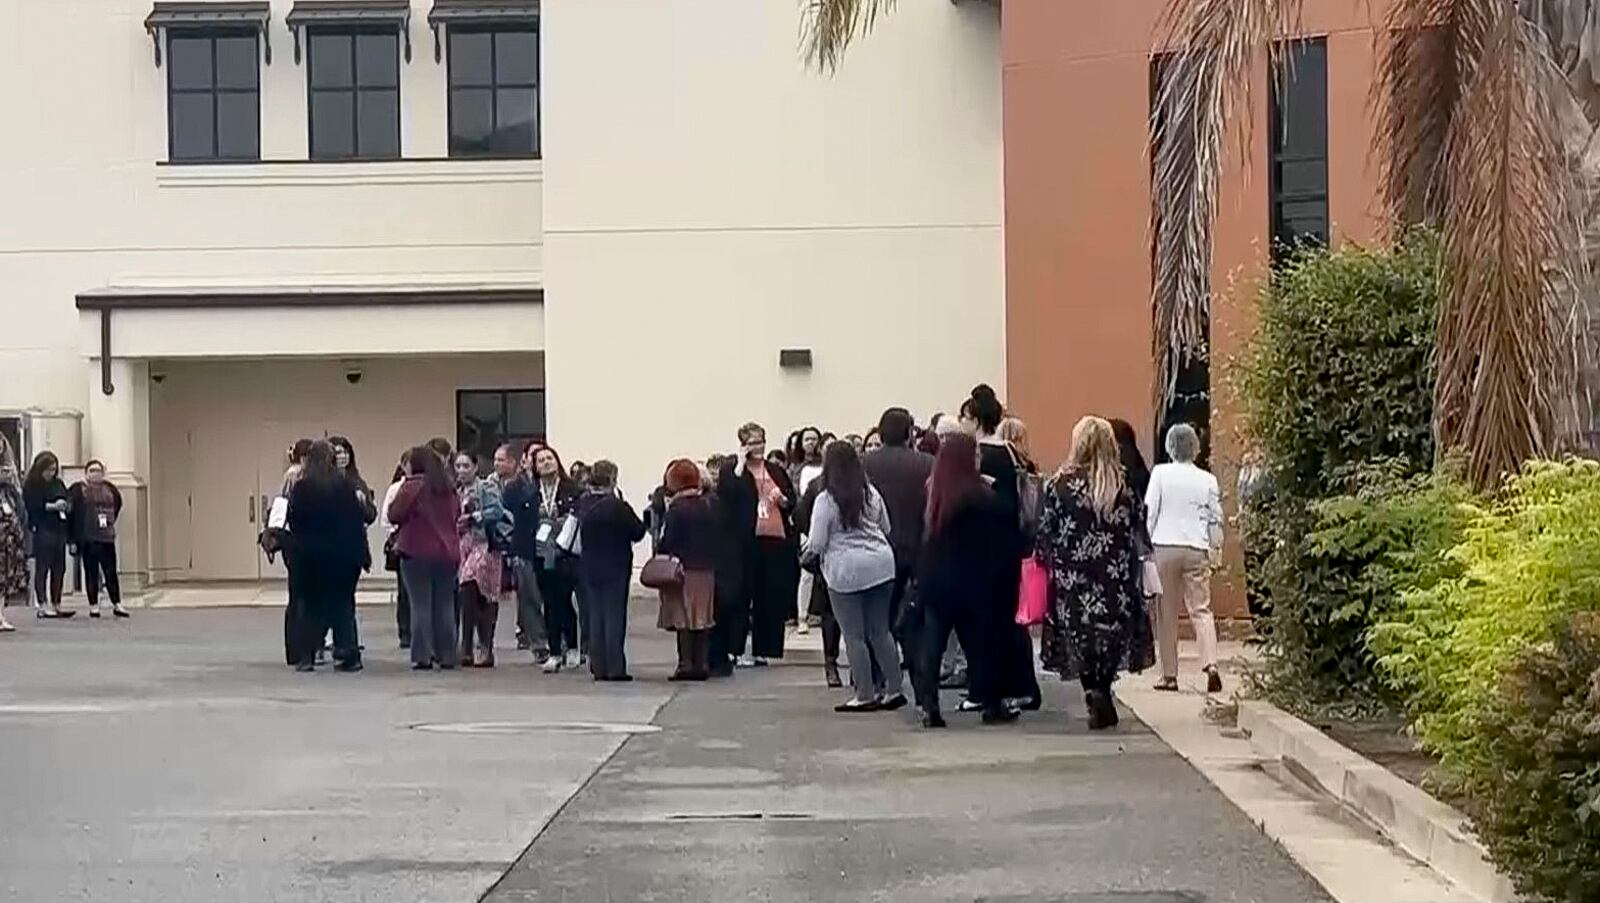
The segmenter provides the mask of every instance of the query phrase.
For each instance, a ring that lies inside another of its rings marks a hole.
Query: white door
[[[189,577],[200,580],[255,580],[260,578],[258,536],[261,527],[255,475],[256,447],[250,430],[203,428],[189,432],[189,458],[190,462],[188,504],[190,562]]]

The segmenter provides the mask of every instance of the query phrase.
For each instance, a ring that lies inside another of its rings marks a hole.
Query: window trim
[[[1333,238],[1329,176],[1328,105],[1327,93],[1328,77],[1328,47],[1326,37],[1308,36],[1279,41],[1274,44],[1269,64],[1268,119],[1268,220],[1270,255],[1275,263],[1293,249],[1278,239],[1283,227],[1282,209],[1285,204],[1297,202],[1321,202],[1323,209],[1322,216],[1324,233],[1320,236],[1323,246],[1331,246]],[[1324,139],[1320,154],[1285,154],[1281,148],[1285,125],[1283,118],[1285,94],[1290,88],[1292,70],[1284,67],[1284,55],[1304,46],[1320,47],[1324,90],[1322,106]],[[1281,166],[1295,163],[1321,163],[1324,168],[1321,191],[1285,193],[1281,183]]]
[[[452,77],[453,53],[449,54],[446,64],[446,154],[450,159],[469,160],[542,159],[542,87],[537,69],[532,83],[516,82],[501,83],[498,77],[496,37],[501,34],[516,33],[532,33],[536,47],[540,47],[541,34],[538,25],[522,23],[512,24],[496,21],[452,27],[446,35],[446,44],[458,33],[463,35],[484,34],[490,35],[489,84],[465,86],[458,90],[488,90],[491,97],[491,125],[498,120],[499,94],[501,90],[531,90],[534,96],[533,143],[531,151],[467,153],[457,152],[454,147],[454,113],[457,87]]]
[[[548,439],[548,389],[542,386],[522,386],[518,387],[478,387],[456,388],[454,412],[456,424],[455,443],[460,446],[461,439],[462,409],[463,397],[469,395],[499,395],[499,420],[506,429],[500,438],[500,442],[532,441],[543,442]],[[543,404],[545,415],[544,431],[539,434],[514,433],[509,430],[509,412],[508,395],[521,393],[533,393],[539,395]],[[492,462],[480,461],[480,467],[488,465]]]
[[[167,158],[169,162],[181,164],[219,162],[252,163],[261,160],[261,77],[259,57],[261,38],[258,32],[247,26],[219,26],[167,29],[165,36],[169,63],[166,67]],[[204,157],[175,157],[175,122],[173,98],[180,95],[210,95],[212,109],[211,154]],[[220,154],[219,98],[223,95],[253,95],[255,102],[255,150],[252,156],[224,156]],[[186,88],[181,89],[173,87],[173,68],[170,64],[171,42],[175,38],[190,40],[199,38],[208,41],[211,57],[211,83],[208,89]],[[253,41],[252,55],[256,62],[256,84],[253,89],[223,88],[218,85],[218,41],[222,39],[248,37]]]
[[[404,157],[402,120],[403,116],[399,37],[391,27],[375,25],[319,25],[307,27],[306,37],[307,160],[320,163],[355,163],[398,160]],[[355,42],[360,35],[377,35],[394,37],[396,41],[396,81],[393,87],[369,87],[364,90],[373,93],[393,93],[396,99],[394,126],[394,155],[371,155],[361,153],[360,100],[363,89],[358,80]],[[314,98],[319,93],[347,94],[351,98],[352,136],[355,153],[348,156],[316,156]],[[349,38],[352,83],[349,88],[317,88],[312,85],[310,38],[319,35]]]

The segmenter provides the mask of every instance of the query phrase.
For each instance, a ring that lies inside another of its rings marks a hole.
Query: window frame
[[[213,25],[204,27],[166,28],[166,82],[167,158],[169,163],[238,163],[261,162],[261,34],[256,26]],[[179,156],[175,155],[176,119],[174,112],[174,97],[179,96],[204,96],[211,97],[211,153],[206,156]],[[247,156],[225,156],[221,154],[219,100],[222,95],[250,95],[254,97],[254,154]],[[248,37],[252,43],[252,58],[256,73],[254,89],[219,87],[218,40]],[[174,88],[175,59],[172,49],[173,40],[205,40],[210,48],[211,76],[209,88]]]
[[[1321,203],[1322,232],[1314,237],[1325,247],[1330,245],[1333,237],[1330,203],[1328,134],[1328,48],[1326,37],[1314,36],[1280,41],[1274,44],[1269,65],[1268,131],[1269,209],[1269,231],[1272,261],[1277,264],[1296,247],[1281,240],[1285,229],[1284,206],[1296,203]],[[1305,64],[1307,47],[1317,50],[1321,67],[1323,91],[1320,106],[1323,139],[1320,153],[1286,153],[1284,147],[1288,131],[1288,120],[1296,116],[1294,92],[1300,68]],[[1283,165],[1298,163],[1320,163],[1322,167],[1321,191],[1284,192],[1281,175]],[[1286,59],[1289,54],[1294,54],[1293,62]]]
[[[446,30],[446,153],[450,159],[542,159],[542,87],[540,78],[542,59],[542,30],[540,22],[485,22],[452,23]],[[531,90],[534,98],[532,149],[525,151],[498,152],[494,151],[479,152],[461,151],[456,148],[455,121],[456,94],[458,90],[489,91],[491,99],[491,126],[498,120],[499,100],[501,90]],[[523,33],[534,35],[536,56],[533,83],[512,82],[500,83],[497,66],[498,44],[494,39],[498,34]],[[471,35],[486,34],[490,36],[489,81],[487,85],[473,85],[457,86],[455,78],[455,40],[458,35]]]
[[[307,110],[307,160],[318,163],[349,163],[394,161],[404,159],[402,89],[404,67],[401,62],[402,42],[399,30],[387,25],[361,25],[329,23],[325,25],[305,25],[305,75]],[[351,123],[354,154],[319,156],[316,151],[316,132],[315,97],[319,94],[343,94],[351,97]],[[375,94],[394,94],[394,154],[364,154],[361,148],[360,101],[363,91]],[[371,35],[388,37],[395,42],[395,81],[392,87],[369,86],[365,88],[360,84],[356,45],[358,36]],[[313,78],[315,37],[340,37],[348,39],[351,85],[339,88],[315,88]]]
[[[517,387],[483,387],[457,388],[455,400],[455,442],[459,450],[462,443],[462,404],[465,396],[499,396],[499,417],[504,429],[498,443],[513,442],[545,442],[548,436],[548,394],[545,387],[521,386]],[[544,415],[543,431],[536,434],[511,431],[509,420],[509,396],[515,394],[534,394],[539,396]],[[482,460],[479,467],[491,466],[492,461]]]

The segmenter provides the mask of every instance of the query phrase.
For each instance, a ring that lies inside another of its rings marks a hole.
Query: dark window
[[[1327,58],[1325,41],[1319,39],[1285,42],[1275,47],[1271,85],[1272,100],[1270,114],[1271,219],[1274,259],[1304,242],[1327,246],[1330,238],[1328,192]]]
[[[538,31],[534,28],[500,29],[459,26],[449,29],[449,149],[451,156],[537,156],[539,152]]]
[[[319,160],[396,159],[400,154],[399,79],[399,35],[392,31],[314,29],[308,33],[308,71],[310,158]]]
[[[511,389],[507,390],[462,390],[457,393],[457,409],[458,421],[456,441],[457,448],[475,452],[485,468],[490,466],[495,449],[502,443],[524,444],[536,440],[543,441],[545,437],[545,394],[543,389]]]
[[[177,31],[169,33],[167,59],[169,135],[169,159],[177,161],[235,160],[259,160],[259,64],[257,34],[253,31]]]
[[[1176,423],[1187,423],[1194,427],[1201,438],[1202,450],[1198,460],[1201,466],[1209,466],[1211,405],[1209,357],[1210,324],[1209,317],[1204,325],[1201,350],[1187,360],[1178,362],[1173,396],[1155,418],[1155,462],[1167,461],[1164,444],[1166,430]],[[1184,140],[1189,133],[1187,129],[1175,128],[1175,111],[1161,107],[1159,100],[1172,60],[1170,54],[1152,57],[1149,75],[1150,135],[1150,153],[1152,172],[1152,261],[1159,252],[1158,243],[1166,238],[1160,213],[1159,187],[1155,178],[1156,159],[1168,142]],[[1192,276],[1199,282],[1197,289],[1203,294],[1209,291],[1209,273],[1199,273]]]

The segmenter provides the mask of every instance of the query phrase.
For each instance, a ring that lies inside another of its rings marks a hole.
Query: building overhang
[[[103,289],[78,294],[83,355],[100,363],[102,394],[113,395],[112,359],[334,357],[529,352],[544,350],[543,288],[538,286],[461,285],[457,286],[372,287]]]
[[[307,28],[326,27],[380,29],[396,31],[402,38],[404,58],[409,63],[412,57],[410,26],[411,5],[408,0],[297,0],[286,17],[285,22],[294,40],[294,59],[297,64],[301,62],[304,33]]]
[[[196,2],[192,0],[158,0],[145,20],[144,25],[154,44],[155,63],[158,68],[162,65],[163,38],[172,31],[233,29],[255,32],[263,42],[265,63],[270,65],[272,58],[269,26],[271,15],[270,4],[264,0],[231,0],[227,2]]]
[[[513,25],[537,26],[540,15],[540,0],[435,0],[427,18],[433,35],[436,61],[442,60],[442,45],[441,29],[457,26]]]

